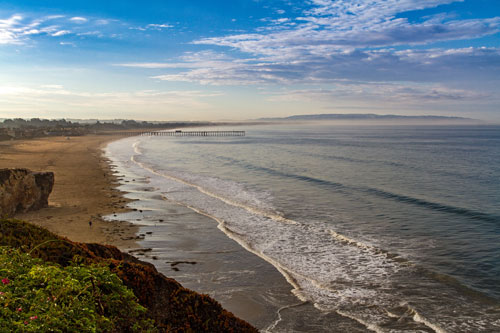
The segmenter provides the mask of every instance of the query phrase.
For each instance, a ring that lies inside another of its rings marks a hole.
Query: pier
[[[142,136],[193,136],[198,137],[202,136],[207,137],[217,137],[240,136],[245,136],[245,131],[183,131],[178,130],[174,131],[160,131],[146,132],[139,134]]]
[[[135,132],[110,132],[110,134],[116,134],[130,136],[165,136],[188,137],[224,137],[245,136],[245,131],[186,131],[176,130],[174,131],[157,131]]]

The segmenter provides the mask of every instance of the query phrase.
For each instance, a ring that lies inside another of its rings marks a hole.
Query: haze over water
[[[301,125],[291,126],[269,126],[247,127],[247,137],[207,138],[138,137],[111,143],[107,153],[118,166],[145,178],[159,195],[168,200],[191,208],[215,219],[222,231],[249,250],[276,266],[293,287],[297,299],[310,302],[323,312],[339,314],[376,331],[402,331],[406,330],[472,332],[500,330],[500,248],[498,244],[500,233],[500,126],[361,126]]]

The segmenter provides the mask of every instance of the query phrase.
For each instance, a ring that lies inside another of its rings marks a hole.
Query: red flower
[[[22,307],[20,307],[16,310],[19,312],[23,311],[22,310]]]
[[[35,315],[36,316],[32,316],[31,315],[30,320],[35,320],[39,318]]]
[[[7,278],[5,278],[1,280],[4,285],[6,285],[10,283],[10,280]]]

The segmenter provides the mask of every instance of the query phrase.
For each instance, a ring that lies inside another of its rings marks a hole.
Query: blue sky
[[[148,120],[204,120],[239,119],[319,113],[366,113],[416,115],[452,115],[500,121],[500,0],[301,0],[274,0],[98,1],[19,1],[0,1],[0,117],[87,118],[128,118]]]

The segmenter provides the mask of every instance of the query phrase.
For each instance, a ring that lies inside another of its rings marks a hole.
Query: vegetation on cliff
[[[36,258],[11,247],[0,247],[0,316],[2,324],[2,330],[9,331],[41,332],[50,331],[62,331],[151,332],[155,331],[153,320],[147,318],[145,308],[137,303],[137,299],[131,290],[125,287],[120,279],[105,266],[101,265],[87,265],[74,263],[65,267]]]
[[[226,311],[217,302],[206,295],[201,295],[183,287],[176,281],[168,278],[158,272],[153,265],[141,261],[125,253],[119,251],[116,247],[97,244],[87,244],[71,242],[44,229],[19,220],[7,219],[0,219],[0,246],[5,246],[17,249],[22,253],[29,253],[31,257],[38,258],[46,263],[47,267],[58,267],[63,271],[67,268],[83,267],[84,272],[78,274],[103,274],[112,279],[107,273],[98,269],[105,269],[114,274],[122,281],[124,286],[132,290],[140,305],[147,309],[145,315],[154,320],[154,325],[159,331],[166,332],[258,332],[255,328]],[[133,324],[147,328],[148,321],[142,318],[140,308],[134,306],[131,299],[127,298],[128,306],[133,308],[138,319]],[[94,306],[99,312],[100,304],[94,298]],[[131,321],[129,327],[120,331],[133,331],[133,326]],[[30,316],[40,316],[40,314],[33,314]],[[116,288],[120,289],[117,283]]]

